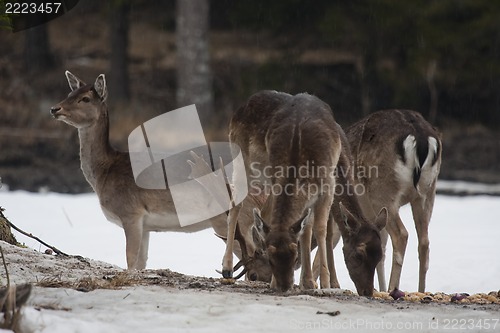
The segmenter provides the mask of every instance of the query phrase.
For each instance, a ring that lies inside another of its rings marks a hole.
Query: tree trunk
[[[128,40],[129,20],[130,4],[126,1],[120,1],[117,5],[113,7],[110,13],[110,33],[111,55],[110,59],[109,92],[110,99],[112,103],[117,102],[128,102],[130,95],[128,69]]]
[[[176,27],[177,63],[177,103],[178,107],[189,105],[195,103],[202,123],[206,125],[210,124],[210,120],[213,109],[212,75],[210,66],[209,45],[208,37],[209,27],[209,0],[177,0]]]
[[[49,38],[46,24],[42,24],[26,30],[25,33],[24,62],[25,68],[27,72],[34,72],[43,71],[54,66],[54,60],[50,50]]]
[[[8,243],[13,245],[17,245],[18,243],[11,231],[10,225],[9,224],[6,218],[2,213],[3,209],[4,208],[0,207],[0,240]]]

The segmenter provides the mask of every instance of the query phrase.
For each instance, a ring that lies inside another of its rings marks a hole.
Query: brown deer
[[[72,91],[67,98],[51,108],[51,113],[54,118],[77,128],[80,141],[80,150],[81,168],[87,180],[98,196],[102,211],[108,220],[117,224],[125,230],[127,269],[142,269],[146,267],[150,231],[159,231],[194,232],[212,226],[217,234],[224,235],[228,232],[225,216],[221,215],[204,222],[182,227],[180,225],[169,189],[163,190],[154,190],[138,187],[135,182],[128,153],[116,151],[109,143],[109,124],[108,111],[106,103],[107,89],[104,74],[98,76],[94,84],[86,84],[67,70],[66,77]],[[237,247],[236,254],[241,257]],[[197,206],[197,202],[193,202],[193,207]],[[249,219],[253,218],[250,210]]]
[[[265,246],[273,273],[271,286],[281,290],[289,290],[293,284],[293,269],[297,261],[299,237],[302,268],[300,286],[304,288],[314,288],[310,259],[311,233],[313,229],[318,247],[321,288],[327,288],[335,284],[329,273],[332,245],[331,237],[327,235],[329,215],[335,189],[335,171],[342,149],[341,129],[335,121],[329,106],[315,97],[305,94],[293,96],[272,91],[263,91],[254,95],[234,114],[230,124],[230,140],[241,147],[245,162],[249,182],[251,189],[257,183],[271,191],[266,205],[269,210],[269,223],[265,222],[256,209],[256,234],[265,234]],[[349,266],[353,271],[352,276],[362,295],[370,295],[373,291],[373,275],[375,267],[381,256],[380,236],[376,227],[370,224],[365,225],[348,210],[358,207],[344,207],[338,204],[344,214],[342,218],[342,229],[346,238],[345,253],[364,252],[350,259],[354,264]],[[356,264],[364,265],[370,260],[371,277],[367,274],[354,272]],[[224,260],[223,265],[226,275],[231,273],[232,262]],[[236,207],[234,216],[230,212],[229,225],[234,222],[234,218],[240,208]],[[311,189],[321,189],[312,194]],[[313,222],[308,224],[309,214]],[[327,252],[327,242],[331,245]],[[310,192],[303,193],[303,188]],[[274,193],[277,188],[281,193]],[[363,227],[368,229],[365,234]]]
[[[385,230],[381,233],[384,257],[388,234],[391,238],[393,249],[392,267],[389,284],[389,291],[399,287],[402,267],[407,243],[408,233],[398,213],[401,206],[410,203],[417,233],[419,259],[420,263],[418,291],[424,292],[429,260],[429,245],[428,228],[434,204],[437,178],[440,170],[442,145],[439,133],[418,112],[405,110],[386,110],[371,114],[348,128],[346,132],[353,156],[357,179],[366,188],[362,198],[364,211],[370,218],[383,207],[388,208],[388,222]],[[382,259],[377,267],[380,290],[387,290],[384,271],[384,260]],[[366,171],[375,169],[376,173]]]
[[[341,146],[333,115],[328,105],[315,97],[307,94],[290,95],[271,91],[264,91],[253,95],[244,106],[238,109],[233,116],[230,123],[230,141],[241,147],[251,190],[256,190],[254,181],[262,181],[263,189],[270,188],[269,203],[270,210],[269,229],[258,213],[256,215],[260,228],[266,232],[265,245],[272,271],[271,287],[284,291],[289,290],[293,285],[293,273],[298,254],[299,238],[301,243],[302,267],[300,286],[305,289],[314,289],[310,259],[311,238],[313,229],[318,245],[321,265],[320,282],[322,288],[330,288],[330,280],[326,260],[326,233],[329,210],[333,200],[335,181],[331,174],[337,163]],[[308,227],[309,217],[312,211],[311,223]]]

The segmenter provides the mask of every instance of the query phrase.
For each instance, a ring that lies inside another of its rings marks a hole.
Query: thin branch
[[[8,271],[7,266],[4,255],[3,250],[3,249],[0,245],[0,252],[2,257],[3,265],[5,270],[7,281],[7,288],[11,287],[10,286],[10,279]]]
[[[1,208],[0,211],[0,216],[6,220],[10,227],[24,235],[33,239],[34,239],[39,242],[43,245],[52,250],[58,255],[69,256],[69,255],[61,251],[55,247],[48,244],[37,237],[33,235],[22,230],[16,226],[7,219],[2,212]]]

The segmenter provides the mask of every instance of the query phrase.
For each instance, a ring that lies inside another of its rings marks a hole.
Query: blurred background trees
[[[48,108],[69,93],[63,73],[68,69],[90,82],[100,73],[107,74],[112,106],[111,111],[111,136],[115,145],[125,149],[127,137],[133,128],[155,116],[178,107],[196,103],[201,114],[208,140],[225,140],[229,115],[253,93],[262,89],[274,89],[291,93],[308,92],[316,95],[331,105],[338,122],[345,126],[376,110],[390,108],[405,108],[418,110],[442,130],[445,144],[442,177],[500,183],[500,61],[500,2],[485,0],[413,0],[409,1],[375,0],[332,1],[328,0],[262,0],[242,1],[220,0],[184,0],[155,2],[143,0],[83,0],[70,12],[36,29],[14,33],[0,29],[0,175],[8,185],[34,189],[46,184],[61,191],[81,191],[85,180],[73,180],[79,175],[77,149],[66,142],[76,139],[75,130],[49,119]],[[74,169],[60,171],[61,158]],[[27,69],[39,67],[35,73]]]
[[[110,5],[108,9],[109,25],[109,36],[111,50],[110,55],[109,77],[108,81],[110,100],[112,104],[125,103],[129,101],[130,95],[128,68],[129,61],[128,56],[129,34],[129,15],[131,4],[130,0],[114,0],[109,1]]]
[[[213,109],[212,71],[211,71],[209,49],[209,21],[210,17],[209,6],[209,0],[177,0],[176,23],[176,53],[177,105],[180,107],[192,104],[196,104],[198,113],[203,124],[209,124]]]

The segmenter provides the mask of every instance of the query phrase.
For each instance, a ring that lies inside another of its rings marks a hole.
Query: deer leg
[[[333,217],[330,213],[327,230],[327,240],[326,238],[327,246],[327,258],[328,268],[330,275],[330,288],[341,288],[337,278],[334,262],[334,250],[337,245],[339,241],[341,236],[340,231],[337,224],[333,221]]]
[[[227,226],[228,224],[227,233],[226,247],[225,251],[222,264],[222,274],[224,278],[232,278],[233,272],[233,250],[235,238],[236,226],[239,214],[242,204],[240,203],[232,208],[229,212],[227,220]]]
[[[128,220],[122,219],[122,224],[124,229],[126,241],[126,252],[127,266],[128,270],[141,269],[138,267],[139,255],[141,248],[141,244],[143,236],[143,227],[141,219],[133,219],[129,218]]]
[[[277,289],[277,283],[275,278],[274,275],[272,275],[270,284],[270,288],[275,289]]]
[[[434,196],[431,198],[422,198],[420,197],[411,203],[412,211],[418,238],[419,268],[419,281],[418,292],[425,292],[426,275],[429,264],[429,245],[428,228],[433,207],[434,200]]]
[[[388,233],[391,239],[393,248],[393,253],[391,274],[389,282],[389,290],[393,290],[395,288],[399,288],[401,272],[405,254],[408,236],[408,233],[397,211],[391,211],[386,228]]]
[[[382,249],[382,257],[379,263],[376,268],[379,284],[379,291],[386,291],[387,286],[385,276],[385,262],[386,254],[385,256],[388,237],[388,233],[386,229],[384,228],[380,233]]]
[[[312,266],[313,280],[316,281],[318,280],[320,273],[320,260],[318,252],[316,252],[313,262]]]
[[[142,233],[142,237],[138,259],[136,266],[137,269],[141,270],[146,268],[146,265],[148,257],[149,240],[150,232],[148,231],[143,231]]]
[[[328,267],[327,252],[331,252],[334,250],[329,246],[328,250],[326,240],[330,209],[333,198],[330,196],[324,196],[315,206],[314,222],[313,226],[314,230],[314,234],[318,244],[318,251],[320,262],[320,285],[322,289],[330,288],[330,275]],[[303,269],[311,270],[311,266],[305,267],[303,262]],[[308,254],[310,258],[310,250]],[[309,251],[310,249],[310,242],[309,244]]]
[[[315,283],[312,276],[310,255],[311,249],[312,227],[311,223],[308,223],[304,229],[302,234],[300,238],[300,243],[301,267],[301,274],[300,281],[299,285],[301,289],[315,289]]]
[[[333,251],[337,245],[339,241],[341,236],[340,231],[337,224],[333,221],[333,217],[330,213],[329,220],[327,230],[327,237],[326,241],[327,247],[327,257],[328,269],[330,273],[330,288],[341,288],[337,278],[336,271],[334,263],[334,253]],[[313,263],[313,278],[315,282],[318,278],[320,273],[320,259],[317,251]]]

